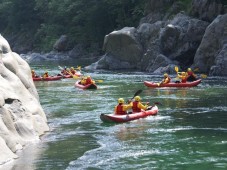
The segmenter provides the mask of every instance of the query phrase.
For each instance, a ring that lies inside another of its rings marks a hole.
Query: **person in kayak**
[[[73,66],[72,68],[71,66],[70,71],[73,75],[76,73],[76,71]]]
[[[82,77],[82,78],[80,82],[80,84],[85,85],[91,84],[95,84],[95,81],[93,80],[92,79],[90,76],[86,76]]]
[[[114,113],[117,115],[124,115],[128,114],[127,111],[128,110],[132,108],[132,107],[129,103],[128,105],[124,104],[124,99],[123,98],[119,98],[118,101],[118,105],[115,106]]]
[[[32,78],[36,78],[39,77],[35,72],[34,70],[31,71],[32,75]]]
[[[180,73],[182,74],[178,73],[178,77],[181,79],[181,83],[186,83],[187,82],[187,78],[188,78],[187,72],[182,72]]]
[[[188,68],[187,70],[188,78],[187,76],[187,81],[191,82],[197,80],[197,77],[191,69],[192,68]]]
[[[141,101],[141,97],[139,96],[135,96],[134,101],[129,104],[132,106],[132,112],[141,112],[143,110],[147,110],[149,106],[148,107],[148,103],[145,104],[147,105],[143,105]]]
[[[49,76],[48,72],[45,72],[42,77],[45,78],[49,77]]]
[[[159,87],[161,84],[165,84],[170,83],[171,79],[167,73],[165,73],[164,76],[163,80],[159,83],[158,84]]]

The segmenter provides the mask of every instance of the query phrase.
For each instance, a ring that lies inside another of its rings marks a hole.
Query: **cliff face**
[[[45,114],[39,102],[38,94],[33,82],[31,75],[31,70],[28,64],[17,54],[11,51],[10,47],[7,41],[0,35],[0,98],[0,146],[1,150],[0,155],[0,165],[12,159],[17,158],[16,151],[23,148],[26,144],[33,141],[38,140],[40,135],[44,134],[44,132],[49,130]]]
[[[226,31],[227,24],[226,17],[226,10],[223,2],[218,0],[213,1],[209,0],[200,1],[192,0],[190,4],[190,12],[182,12],[186,8],[188,4],[183,4],[183,2],[174,0],[159,0],[161,1],[150,0],[146,8],[147,16],[141,19],[140,25],[136,28],[124,28],[120,30],[112,32],[105,37],[103,48],[105,55],[98,61],[89,66],[85,69],[108,69],[112,70],[121,69],[134,69],[161,74],[165,72],[172,73],[174,65],[179,65],[183,70],[189,67],[198,68],[200,72],[207,73],[211,75],[218,75],[227,76],[226,65],[226,44],[227,40]]]

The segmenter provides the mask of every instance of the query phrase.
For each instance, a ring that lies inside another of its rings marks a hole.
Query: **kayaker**
[[[197,77],[191,69],[192,68],[188,68],[187,70],[188,78],[187,76],[187,81],[191,82],[197,80]]]
[[[69,75],[68,71],[66,70],[68,70],[66,66],[63,68],[65,69],[60,72],[64,75]]]
[[[114,113],[117,115],[126,115],[127,114],[127,110],[131,109],[132,107],[130,104],[126,105],[124,103],[124,99],[123,98],[119,98],[118,100],[118,104],[119,105],[115,106]]]
[[[32,79],[33,78],[39,77],[35,72],[34,70],[31,71],[32,75]]]
[[[87,77],[83,76],[81,79],[80,84],[85,85],[86,83],[86,81]]]
[[[129,104],[132,106],[132,112],[141,112],[143,110],[147,110],[148,109],[148,105],[146,104],[147,105],[143,105],[141,102],[141,97],[139,96],[135,96],[134,101]]]
[[[76,71],[73,66],[72,68],[71,66],[70,71],[73,75],[76,73]]]
[[[91,76],[87,76],[86,79],[85,85],[91,84],[95,84],[95,82],[96,81],[92,80]]]
[[[182,72],[180,73],[182,74],[178,73],[178,77],[181,79],[181,83],[186,83],[187,82],[187,78],[188,78],[187,72]]]
[[[161,84],[165,84],[170,83],[171,79],[167,73],[165,73],[164,75],[164,79],[160,82],[162,83],[158,83],[159,87]]]
[[[45,78],[49,77],[49,76],[48,72],[45,72],[42,77]]]

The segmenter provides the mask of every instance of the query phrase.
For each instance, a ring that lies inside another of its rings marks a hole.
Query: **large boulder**
[[[210,75],[214,75],[225,76],[227,75],[227,45],[227,14],[223,15],[219,15],[207,28],[204,35],[201,43],[195,55],[193,67],[197,67],[199,68],[201,72],[210,73]]]
[[[183,14],[179,13],[179,14],[175,16],[173,20],[160,32],[160,46],[162,53],[170,59],[176,61],[180,62],[181,66],[186,67],[190,66],[193,62],[194,56],[199,45],[201,41],[206,28],[209,24],[208,22],[203,21],[189,17]]]
[[[13,159],[17,157],[15,153],[18,149],[22,149],[26,144],[33,141],[38,140],[40,135],[44,134],[44,132],[49,130],[45,114],[39,102],[39,97],[31,76],[31,70],[28,64],[17,54],[11,51],[10,47],[7,41],[0,35],[0,82],[1,80],[0,87],[0,132],[0,145],[1,149],[0,156],[0,164],[2,164]]]
[[[137,64],[140,60],[142,56],[143,50],[141,45],[137,39],[136,36],[136,29],[133,27],[127,27],[118,31],[114,31],[109,34],[105,36],[103,48],[104,52],[105,51],[106,55],[102,57],[99,61],[95,63],[95,68],[94,65],[86,68],[87,69],[93,68],[106,69],[112,69],[110,70],[119,69],[123,69],[136,68]]]

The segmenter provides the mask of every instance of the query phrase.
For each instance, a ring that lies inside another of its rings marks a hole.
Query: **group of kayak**
[[[140,118],[144,118],[148,116],[155,115],[158,113],[158,108],[156,105],[161,103],[157,103],[153,106],[149,106],[148,103],[143,104],[140,97],[137,95],[143,91],[141,89],[135,93],[134,97],[125,104],[124,99],[119,97],[118,101],[118,105],[116,105],[113,114],[101,114],[100,119],[104,122],[112,122],[119,123],[126,122]],[[85,76],[81,74],[81,70],[77,71],[72,67],[69,69],[65,67],[65,68],[61,70],[61,74],[54,76],[49,76],[47,71],[41,76],[37,76],[34,70],[32,70],[32,77],[34,81],[47,81],[58,80],[62,78],[74,78],[79,79],[75,83],[75,87],[83,89],[97,89],[96,82],[89,76]],[[170,76],[165,72],[164,77],[161,82],[154,82],[144,81],[145,86],[150,87],[156,88],[161,87],[192,87],[198,85],[201,81],[201,79],[197,79],[197,77],[189,67],[186,72],[178,72],[178,67],[174,67],[177,73],[177,77],[172,80]]]
[[[148,116],[155,115],[158,113],[158,108],[156,105],[161,103],[154,103],[156,104],[153,106],[148,106],[148,104],[143,105],[141,101],[141,100],[140,96],[135,96],[132,101],[127,102],[130,104],[124,104],[124,100],[123,98],[119,98],[118,100],[118,104],[119,105],[115,106],[114,113],[112,114],[102,114],[100,115],[100,119],[104,122],[111,122],[120,123],[129,121],[141,118],[144,118]],[[197,79],[197,77],[191,69],[192,68],[188,68],[186,72],[178,72],[178,67],[174,67],[177,73],[177,76],[173,81],[167,73],[164,74],[164,77],[162,81],[157,83],[154,82],[144,81],[144,83],[146,86],[155,88],[160,87],[192,87],[198,85],[201,81],[201,79]],[[126,111],[130,109],[133,111],[129,112]]]

